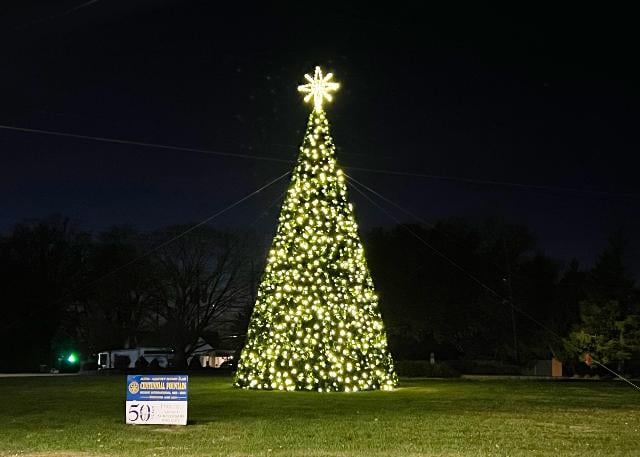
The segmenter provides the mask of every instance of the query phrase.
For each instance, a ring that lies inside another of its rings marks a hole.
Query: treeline
[[[437,359],[491,360],[522,366],[534,360],[555,357],[564,361],[568,370],[584,368],[579,362],[586,354],[619,370],[640,372],[640,292],[624,265],[625,241],[620,233],[614,234],[592,268],[584,269],[574,260],[566,266],[545,255],[540,249],[532,232],[525,227],[492,220],[476,225],[450,219],[428,227],[415,225],[373,230],[367,237],[367,254],[381,299],[382,309],[395,358],[429,360],[432,352]]]
[[[392,352],[396,360],[428,360],[432,352],[438,360],[489,360],[523,366],[532,360],[554,356],[572,364],[585,353],[622,371],[637,372],[640,355],[640,292],[624,266],[624,239],[615,234],[592,268],[584,269],[575,261],[565,266],[543,254],[528,228],[493,220],[475,225],[452,219],[430,227],[415,225],[373,230],[363,235],[367,257],[379,294]],[[5,355],[0,359],[0,371],[34,370],[41,364],[53,365],[60,354],[73,350],[87,357],[101,350],[144,345],[174,348],[176,365],[181,365],[204,342],[230,350],[243,343],[242,338],[223,339],[227,336],[244,336],[269,242],[249,232],[219,230],[206,226],[179,226],[143,233],[130,227],[115,227],[94,235],[78,230],[64,217],[20,223],[7,235],[0,238],[0,266],[2,315],[0,336]]]
[[[216,346],[221,332],[240,334],[247,324],[252,292],[261,268],[255,264],[257,238],[249,233],[221,231],[204,225],[191,230],[188,226],[171,227],[150,233],[142,233],[129,227],[115,227],[95,236],[77,230],[66,218],[52,218],[17,225],[11,234],[0,241],[0,263],[2,282],[2,345],[7,349],[0,361],[0,370],[33,370],[40,364],[55,366],[56,358],[71,351],[79,351],[85,358],[102,350],[142,345],[174,348],[176,366],[185,365],[187,357],[205,342]]]

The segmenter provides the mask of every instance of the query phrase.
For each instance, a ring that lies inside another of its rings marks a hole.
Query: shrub
[[[136,360],[135,365],[135,367],[138,368],[143,369],[148,367],[149,366],[149,362],[142,356],[141,356]]]
[[[98,367],[97,362],[91,361],[90,361],[82,364],[81,370],[84,371],[94,371],[98,370]]]
[[[192,357],[190,361],[189,360],[188,368],[192,370],[202,369],[201,360],[200,362],[200,357],[196,355]]]

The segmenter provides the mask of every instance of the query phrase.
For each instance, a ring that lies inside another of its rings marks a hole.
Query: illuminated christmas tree
[[[235,383],[238,387],[262,389],[335,391],[351,391],[394,388],[397,382],[382,320],[378,308],[378,301],[358,233],[352,206],[348,201],[345,177],[338,166],[323,103],[332,99],[330,93],[338,89],[339,84],[331,81],[332,73],[323,76],[320,68],[316,67],[314,77],[304,75],[309,83],[298,88],[313,105],[302,146],[279,218],[279,224],[273,241],[249,326],[246,345],[239,361]]]

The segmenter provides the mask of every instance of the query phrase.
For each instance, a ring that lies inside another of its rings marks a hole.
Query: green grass
[[[417,380],[403,380],[401,388],[391,392],[332,393],[243,391],[232,388],[228,378],[191,377],[188,427],[124,425],[125,377],[108,377],[12,378],[0,379],[0,455],[79,456],[404,456],[640,456],[640,392],[621,383],[519,381]]]

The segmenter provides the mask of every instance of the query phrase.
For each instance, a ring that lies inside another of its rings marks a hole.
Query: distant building
[[[533,375],[536,376],[558,377],[562,377],[563,372],[562,363],[558,360],[555,357],[550,360],[537,360],[533,368]]]
[[[195,357],[199,357],[200,365],[204,368],[219,368],[223,363],[235,360],[237,351],[233,349],[225,349],[215,348],[203,339],[199,338],[198,348],[189,359],[189,363]]]

